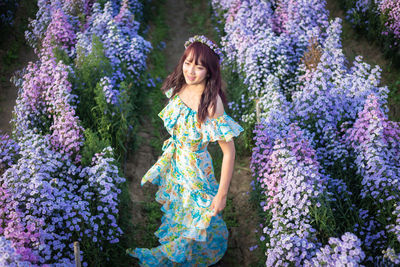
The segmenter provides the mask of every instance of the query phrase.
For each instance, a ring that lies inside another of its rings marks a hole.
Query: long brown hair
[[[226,95],[221,84],[222,83],[219,58],[209,46],[197,41],[187,47],[174,70],[165,80],[161,88],[164,93],[171,88],[173,88],[171,98],[179,92],[186,83],[183,73],[183,64],[189,54],[193,51],[193,59],[195,60],[195,64],[202,64],[207,70],[207,72],[205,88],[201,96],[197,114],[197,119],[200,123],[204,122],[207,116],[209,116],[208,111],[209,107],[213,108],[210,117],[214,116],[216,110],[217,100],[217,95],[220,95],[222,101],[225,106],[227,105]]]

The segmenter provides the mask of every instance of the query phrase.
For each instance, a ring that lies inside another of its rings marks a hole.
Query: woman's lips
[[[195,79],[195,77],[188,76],[188,78],[190,81],[194,81]]]

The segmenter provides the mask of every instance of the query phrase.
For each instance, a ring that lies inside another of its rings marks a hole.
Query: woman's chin
[[[195,84],[195,82],[187,79],[185,79],[187,85],[191,85]]]

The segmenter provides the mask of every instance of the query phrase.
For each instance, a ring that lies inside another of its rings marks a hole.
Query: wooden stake
[[[80,242],[76,241],[74,243],[74,249],[75,261],[76,267],[81,267],[80,256],[80,252],[79,243]]]
[[[259,103],[259,99],[257,99],[255,100],[256,106],[256,117],[258,124],[260,121],[260,112]]]

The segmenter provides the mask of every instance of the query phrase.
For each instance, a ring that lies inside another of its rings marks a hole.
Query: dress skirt
[[[155,198],[158,203],[162,204],[163,217],[159,229],[154,233],[158,238],[160,245],[153,248],[130,248],[126,250],[128,254],[139,259],[141,266],[209,266],[218,262],[223,256],[227,250],[228,230],[221,213],[212,217],[213,212],[210,208],[213,199],[218,191],[218,184],[215,178],[211,156],[207,149],[208,143],[219,140],[230,141],[235,136],[239,135],[243,128],[224,112],[224,115],[214,119],[207,119],[205,123],[201,125],[197,122],[196,112],[185,105],[176,94],[159,114],[159,115],[171,137],[165,141],[162,148],[163,152],[157,161],[142,178],[141,185],[148,182],[158,185],[158,189]],[[172,89],[165,94],[170,98]]]

